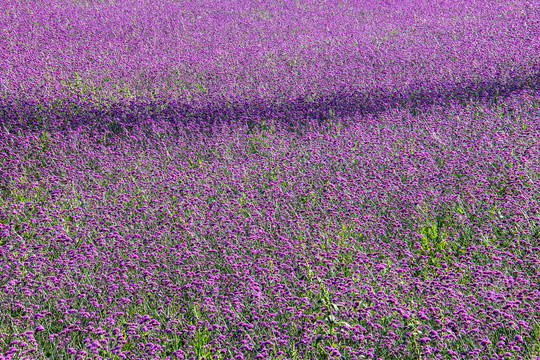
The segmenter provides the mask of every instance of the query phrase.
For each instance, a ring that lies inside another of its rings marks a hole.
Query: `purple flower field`
[[[367,359],[540,359],[540,0],[476,1],[219,0],[0,0],[0,359],[327,359],[344,360]]]

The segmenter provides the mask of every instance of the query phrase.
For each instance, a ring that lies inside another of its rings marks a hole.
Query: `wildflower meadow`
[[[445,359],[540,359],[540,0],[364,0],[0,0],[0,360],[172,359],[213,360],[261,359],[412,360]]]

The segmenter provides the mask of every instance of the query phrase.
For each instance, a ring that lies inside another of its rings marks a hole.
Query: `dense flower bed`
[[[0,359],[539,359],[540,343],[540,93],[538,85],[538,5],[534,2],[443,2],[437,11],[417,3],[371,1],[361,6],[351,2],[223,2],[107,1],[47,1],[36,7],[33,1],[5,1],[0,42],[1,94],[0,119]]]
[[[459,102],[472,96],[492,98],[528,85],[538,85],[540,41],[538,1],[438,1],[437,6],[415,1],[302,1],[228,1],[56,0],[5,0],[1,16],[0,55],[1,109],[11,108],[4,116],[45,121],[91,121],[97,110],[114,109],[126,116],[138,117],[150,107],[169,108],[169,113],[195,117],[202,110],[205,118],[226,114],[235,119],[262,113],[289,113],[293,116],[326,116],[330,109],[338,114],[351,115],[360,110],[370,113],[398,105],[418,107],[431,103]]]

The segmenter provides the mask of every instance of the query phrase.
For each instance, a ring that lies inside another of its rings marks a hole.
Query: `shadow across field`
[[[531,75],[502,80],[482,81],[467,84],[459,83],[449,84],[445,86],[426,83],[417,84],[404,91],[390,91],[383,88],[360,92],[344,92],[323,95],[308,101],[302,98],[293,99],[282,103],[244,102],[226,105],[217,103],[197,107],[175,102],[165,101],[118,103],[100,107],[79,102],[75,99],[58,104],[48,104],[32,102],[22,98],[0,99],[0,124],[6,131],[14,131],[30,129],[70,129],[81,125],[92,126],[118,134],[133,126],[137,126],[149,120],[167,121],[175,125],[187,124],[210,125],[218,123],[244,122],[251,128],[266,120],[273,119],[295,128],[309,121],[314,121],[321,125],[333,118],[341,118],[358,114],[376,114],[394,108],[409,109],[414,115],[434,105],[450,106],[466,104],[472,100],[479,100],[494,104],[520,90],[527,89],[540,90],[540,65]]]

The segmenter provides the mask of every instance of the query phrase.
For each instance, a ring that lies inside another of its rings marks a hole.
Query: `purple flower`
[[[42,331],[46,329],[40,324],[36,327],[35,332],[37,332]]]

